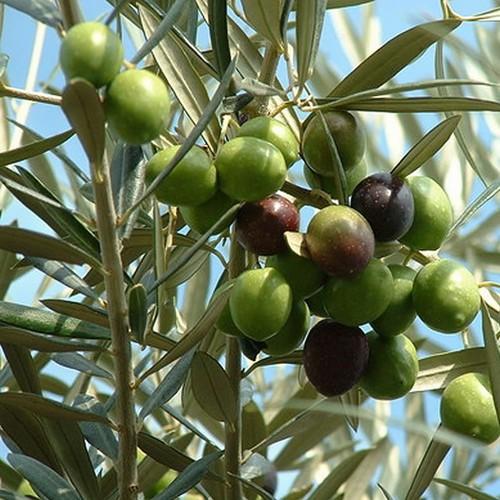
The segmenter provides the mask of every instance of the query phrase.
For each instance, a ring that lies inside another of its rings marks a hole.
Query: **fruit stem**
[[[479,288],[500,288],[500,283],[491,281],[482,281],[484,282],[480,282],[478,285]]]
[[[310,206],[318,208],[324,208],[331,205],[331,204],[326,197],[319,194],[318,190],[313,191],[296,185],[288,181],[286,181],[280,190],[299,200],[303,203]]]
[[[121,261],[120,244],[117,231],[115,207],[112,194],[109,167],[108,162],[104,161],[92,163],[91,168],[95,196],[96,218],[104,270],[104,280],[106,292],[108,314],[110,326],[117,398],[117,423],[119,438],[119,456],[117,466],[119,482],[119,499],[124,500],[137,499],[138,481],[136,459],[137,441],[136,418],[134,404],[134,377],[132,368],[130,332],[128,320],[128,309],[123,278],[123,270]]]
[[[48,104],[57,105],[61,105],[63,99],[59,96],[49,94],[40,92],[32,92],[0,84],[0,97],[14,97],[19,99],[26,100]]]
[[[237,478],[240,474],[241,450],[241,410],[240,393],[241,371],[241,355],[239,342],[237,338],[228,336],[226,342],[226,370],[234,395],[237,410],[237,417],[234,424],[225,423],[225,450],[226,500],[239,500],[243,497],[242,493],[241,482]],[[245,253],[243,249],[237,241],[233,230],[231,238],[231,243],[229,269],[229,278],[232,279],[237,277],[245,268]]]
[[[64,20],[64,27],[67,32],[70,28],[74,25],[79,23],[83,21],[83,17],[78,4],[78,0],[59,0],[59,3],[62,16]]]

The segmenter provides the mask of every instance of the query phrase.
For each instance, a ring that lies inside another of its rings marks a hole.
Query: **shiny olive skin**
[[[304,163],[303,169],[304,177],[308,185],[313,189],[320,189],[326,192],[334,199],[338,199],[340,196],[333,177],[327,177],[316,173],[312,170]],[[367,175],[367,164],[365,160],[361,160],[358,164],[345,172],[347,188],[346,192],[347,196],[351,195],[354,189]]]
[[[170,110],[170,99],[167,88],[162,79],[149,71],[140,69],[129,69],[117,75],[107,88],[104,103],[104,107],[107,118],[111,127],[124,142],[139,145],[150,141],[156,138],[165,124]]]
[[[347,171],[359,163],[363,157],[366,147],[366,137],[364,129],[358,118],[350,112],[333,110],[322,113],[331,135],[335,142],[343,168]],[[316,173],[329,177],[333,175],[333,162],[327,132],[320,114],[311,114],[304,123],[301,144],[302,156],[309,167]]]
[[[369,355],[368,340],[360,328],[341,325],[331,320],[322,320],[311,329],[306,339],[303,352],[303,365],[308,379],[318,392],[328,397],[341,395],[349,390],[357,384],[366,369]]]
[[[169,174],[159,185],[154,192],[159,200],[164,203],[177,206],[181,205],[194,206],[207,202],[216,192],[216,169],[208,155],[199,146],[193,146]],[[146,179],[149,184],[166,168],[179,150],[181,146],[171,146],[156,153],[148,162],[146,166]]]
[[[280,272],[292,288],[293,294],[295,299],[304,298],[309,297],[318,291],[324,284],[327,278],[324,272],[311,260],[296,254],[288,249],[286,252],[271,256],[266,261],[266,266],[275,268]]]
[[[239,242],[246,250],[258,255],[272,255],[284,252],[288,249],[284,235],[285,231],[298,231],[299,225],[299,213],[294,204],[282,196],[276,194],[253,203],[245,203],[238,211],[235,224],[236,235]]]
[[[233,206],[238,202],[230,198],[218,189],[213,196],[205,202],[195,206],[180,206],[179,210],[184,220],[189,227],[201,234],[205,233]],[[212,234],[218,234],[225,230],[234,220],[236,214],[232,214],[221,221],[212,232]]]
[[[473,321],[480,308],[480,296],[477,284],[473,276],[467,269],[457,262],[447,259],[442,259],[426,265],[419,271],[415,279],[413,289],[413,302],[417,315],[431,328],[442,333],[455,333],[463,330]]]
[[[253,137],[236,137],[223,145],[215,161],[218,174],[220,189],[228,196],[239,201],[258,201],[274,193],[281,188],[286,179],[287,169],[285,160],[279,149],[270,143],[261,139]]]
[[[263,350],[267,354],[276,356],[288,354],[294,351],[302,342],[309,328],[310,322],[310,313],[307,304],[302,300],[298,300],[293,303],[291,311],[287,321],[283,327],[274,335],[265,342],[266,344]]]
[[[367,335],[370,353],[367,366],[360,383],[361,388],[370,396],[375,399],[388,400],[397,399],[407,394],[415,383],[418,372],[418,360],[415,348],[412,342],[405,335],[399,335],[392,337],[381,337],[372,332]]]
[[[350,205],[367,219],[373,231],[376,241],[391,241],[402,237],[411,227],[414,217],[414,202],[412,192],[404,180],[387,172],[382,172],[368,176],[357,185],[352,194]]]
[[[421,176],[414,176],[406,179],[407,182],[412,192],[414,201],[414,218],[410,229],[398,240],[413,249],[420,250],[435,250],[439,248],[447,235],[453,223],[453,210],[449,199],[446,193],[439,184],[429,177]]]
[[[279,272],[271,268],[247,270],[238,276],[232,289],[229,300],[231,316],[235,324],[242,333],[253,340],[264,341],[276,334],[285,324],[288,319],[292,305],[292,293],[291,289]]]
[[[446,428],[489,444],[497,440],[500,435],[500,426],[492,393],[490,379],[483,373],[467,373],[452,380],[444,390],[440,405],[440,414],[442,423]]]
[[[373,232],[365,218],[355,210],[344,206],[330,206],[322,209],[314,215],[309,224],[305,237],[307,247],[313,261],[328,274],[341,277],[350,277],[362,271],[368,264],[374,253],[375,242]]]
[[[68,31],[62,42],[59,55],[61,67],[67,79],[83,78],[98,88],[108,84],[119,73],[123,60],[123,48],[120,38],[104,24],[97,22],[84,22],[72,26]]]
[[[282,122],[274,118],[267,116],[259,116],[245,122],[238,131],[238,137],[248,136],[255,137],[266,141],[277,147],[282,153],[288,168],[299,159],[299,143],[291,130]]]
[[[392,264],[388,266],[393,278],[393,286],[394,290],[391,301],[388,306],[381,315],[370,323],[370,324],[377,334],[384,336],[394,336],[405,332],[411,325],[414,321],[416,317],[412,294],[413,290],[413,285],[416,273],[413,269],[405,266]]]
[[[372,259],[364,269],[354,277],[348,278],[331,277],[325,286],[323,303],[326,310],[331,318],[340,323],[350,326],[358,326],[372,321],[381,315],[390,303],[394,291],[393,280],[390,270],[383,262],[377,259]]]

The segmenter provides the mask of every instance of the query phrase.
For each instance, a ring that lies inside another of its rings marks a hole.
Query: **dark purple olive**
[[[282,196],[273,195],[257,202],[245,203],[238,212],[236,219],[236,231],[237,239],[244,248],[257,255],[272,255],[284,252],[288,249],[284,236],[285,231],[297,231],[299,227],[299,214],[295,205]]]
[[[391,241],[402,237],[410,228],[413,222],[414,214],[414,202],[411,190],[404,180],[387,172],[372,174],[360,182],[354,189],[351,200],[351,207],[358,211],[367,219],[374,233],[376,241]]]
[[[348,391],[358,383],[366,368],[369,355],[369,348],[366,336],[360,328],[345,326],[328,319],[319,322],[310,330],[304,346],[303,357],[303,363],[306,374],[312,385],[322,394],[328,397],[340,395]]]

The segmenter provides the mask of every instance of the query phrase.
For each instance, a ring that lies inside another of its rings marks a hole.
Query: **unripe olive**
[[[286,178],[287,172],[285,160],[279,149],[270,143],[261,139],[253,137],[237,137],[224,144],[220,150],[215,162],[218,173],[220,189],[230,197],[240,201],[255,201],[260,200],[274,193],[281,188]]]
[[[459,433],[482,441],[487,444],[492,443],[500,436],[500,426],[491,389],[491,385],[488,377],[480,373],[467,373],[452,380],[445,389],[442,396],[440,407],[440,413],[442,422],[445,427]]]
[[[259,116],[245,122],[238,131],[238,136],[249,136],[262,139],[276,146],[282,153],[288,168],[299,159],[299,143],[291,130],[282,122],[274,118],[267,116]]]
[[[216,169],[208,155],[199,146],[193,146],[169,174],[159,185],[155,191],[157,198],[164,203],[174,205],[180,205],[195,206],[207,202],[216,192]],[[149,161],[146,166],[146,179],[149,184],[160,174],[174,157],[181,146],[171,146],[156,153]]]
[[[418,360],[415,348],[411,341],[405,335],[399,335],[392,337],[381,337],[372,332],[367,335],[370,354],[366,369],[359,384],[367,394],[375,399],[390,400],[399,398],[407,394],[414,385],[418,372]]]
[[[386,265],[377,259],[372,259],[368,264],[365,269],[352,278],[343,278],[333,277],[326,283],[324,291],[324,305],[331,318],[338,322],[350,326],[358,326],[372,321],[381,315],[387,308],[392,298],[393,292],[393,279],[390,271]]]
[[[414,249],[421,250],[435,250],[440,247],[452,225],[453,221],[453,210],[449,199],[446,193],[439,184],[429,177],[419,176],[406,178],[412,192],[414,201],[414,218],[410,229],[398,240],[402,243]]]
[[[254,340],[263,341],[275,334],[284,326],[289,316],[292,305],[292,290],[278,271],[271,268],[264,268],[246,271],[237,278],[231,293],[229,301],[231,316],[235,324],[242,333]]]
[[[149,71],[140,69],[130,69],[117,75],[111,82],[107,89],[104,101],[104,106],[107,118],[111,126],[122,140],[130,144],[143,144],[156,138],[159,134],[167,119],[170,108],[170,98],[166,87],[162,79]]]
[[[394,290],[391,301],[383,313],[370,324],[377,334],[384,336],[393,336],[403,333],[409,328],[416,318],[416,314],[412,299],[413,284],[416,273],[413,269],[400,265],[388,265],[394,281]]]
[[[88,81],[98,88],[109,83],[119,72],[123,61],[123,48],[120,38],[104,24],[97,22],[82,22],[71,27],[62,41],[60,52],[60,61],[62,69],[67,79],[82,78]]]
[[[361,160],[364,154],[366,146],[366,136],[361,123],[355,115],[346,111],[331,110],[322,113],[330,133],[335,142],[342,165],[346,171],[358,164]],[[303,158],[310,168],[317,173],[328,177],[333,175],[333,162],[327,132],[324,127],[324,123],[319,113],[314,113],[304,123],[301,144]]]
[[[415,279],[413,289],[413,302],[417,315],[432,329],[445,333],[454,333],[465,329],[474,319],[480,309],[480,296],[477,284],[472,274],[464,267],[458,263],[448,259],[442,259],[426,265],[419,271]]]

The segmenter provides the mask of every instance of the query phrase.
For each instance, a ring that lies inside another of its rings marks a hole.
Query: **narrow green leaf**
[[[491,382],[493,397],[497,414],[500,417],[500,349],[497,340],[497,336],[499,332],[495,330],[488,308],[488,303],[493,301],[488,290],[484,288],[480,290],[482,298],[481,306],[482,326],[483,339],[485,347],[489,375]]]
[[[77,422],[73,421],[54,419],[49,419],[46,422],[50,440],[54,447],[67,476],[76,489],[84,499],[99,498],[99,485],[87,449],[83,435]],[[104,420],[108,419],[89,412],[81,412],[89,415],[93,415]]]
[[[182,356],[163,379],[143,405],[139,415],[139,419],[143,420],[157,408],[167,403],[180,389],[191,366],[195,350],[191,350]]]
[[[456,230],[465,224],[474,216],[477,211],[485,205],[488,201],[496,196],[500,191],[500,179],[494,182],[484,190],[482,192],[476,199],[467,206],[463,212],[457,219],[453,225],[450,229],[448,233],[448,238],[456,232]]]
[[[487,354],[485,348],[481,347],[475,347],[457,351],[453,351],[436,354],[419,360],[419,371],[416,382],[411,392],[417,392],[443,389],[455,378],[465,373],[472,372],[483,372],[487,371]]]
[[[168,32],[163,40],[153,49],[153,55],[169,85],[183,109],[194,125],[198,123],[209,105],[209,97],[204,83],[182,48],[177,38]],[[201,133],[212,152],[216,151],[220,129],[217,119],[211,114]],[[146,9],[139,7],[139,11],[143,29],[148,39],[158,26],[158,19]]]
[[[296,51],[297,65],[299,89],[302,90],[305,84],[310,77],[313,71],[318,50],[321,34],[323,27],[326,8],[326,0],[300,0],[296,5]]]
[[[99,423],[89,422],[80,422],[79,424],[83,434],[88,442],[107,456],[114,460],[118,460],[118,442],[112,430],[107,426]],[[97,400],[86,394],[79,394],[75,399],[74,405],[80,409],[100,415],[102,417],[106,417],[106,411],[103,405]]]
[[[194,357],[191,368],[191,378],[193,394],[200,407],[215,420],[234,424],[236,418],[237,412],[234,393],[228,375],[218,362],[213,358],[204,352],[198,351]]]
[[[29,497],[6,490],[0,489],[0,499],[5,500],[30,500],[31,497]]]
[[[57,472],[62,472],[61,468],[51,444],[47,436],[46,432],[39,419],[25,410],[12,406],[4,406],[0,405],[0,423],[3,433],[14,442],[17,447],[25,454],[34,458],[48,466]]]
[[[65,337],[93,339],[109,339],[110,335],[109,330],[88,322],[79,320],[71,317],[36,308],[8,302],[0,301],[0,321],[5,324],[30,330],[41,333]]]
[[[142,375],[140,379],[144,380],[149,376],[176,360],[195,346],[203,339],[214,326],[227,301],[233,284],[229,283],[222,289],[218,290],[212,301],[208,306],[204,314],[196,324],[189,330],[185,332],[181,340],[164,356]]]
[[[103,107],[97,91],[93,85],[83,79],[77,78],[71,81],[65,88],[62,95],[62,107],[68,119],[79,138],[90,162],[94,164],[100,164],[103,158],[105,142],[105,117]]]
[[[500,102],[464,97],[414,97],[412,98],[376,98],[358,101],[354,103],[343,105],[339,105],[337,108],[362,111],[391,112],[401,113],[438,112],[450,111],[455,112],[462,111],[466,112],[475,111],[489,111],[496,112],[500,111]]]
[[[41,394],[41,388],[40,381],[38,377],[38,373],[29,350],[25,347],[11,344],[2,344],[2,348],[9,366],[21,391],[29,393]]]
[[[142,147],[119,143],[115,145],[110,166],[110,172],[113,195],[117,216],[119,217],[143,195],[145,183],[145,171],[146,161]],[[141,210],[137,210],[128,218],[127,223],[119,227],[119,234],[121,238],[129,238]]]
[[[0,248],[12,252],[19,253],[26,256],[37,257],[64,262],[72,264],[81,264],[86,263],[92,266],[96,265],[95,259],[79,248],[60,239],[37,232],[25,229],[9,226],[0,226]]]
[[[34,394],[7,391],[0,394],[0,405],[3,406],[18,408],[28,411],[39,417],[45,417],[48,419],[52,419],[74,421],[86,421],[97,422],[110,425],[110,421],[106,418],[92,413],[80,410]]]
[[[28,257],[24,260],[40,271],[78,293],[80,293],[96,301],[99,301],[99,295],[90,288],[89,288],[84,280],[67,265],[60,262],[34,257]]]
[[[9,170],[5,170],[0,173],[4,183],[9,189],[26,207],[43,220],[64,240],[75,245],[90,254],[94,259],[98,260],[100,256],[99,244],[97,239],[94,235],[78,218],[73,211],[64,206],[56,196],[34,176],[23,168],[18,167],[20,176]]]
[[[441,442],[434,439],[432,439],[429,443],[423,456],[420,462],[416,472],[412,479],[408,492],[406,493],[405,500],[415,500],[420,498],[429,485],[442,462],[450,449],[450,445]]]
[[[202,458],[191,464],[162,492],[154,497],[155,500],[175,500],[195,486],[202,480],[207,473],[210,466],[219,459],[223,455],[222,451],[213,453]]]
[[[129,290],[128,297],[128,302],[129,322],[132,333],[137,339],[139,343],[143,343],[144,338],[148,321],[147,306],[147,294],[144,286],[140,283],[135,285]]]
[[[0,167],[23,161],[51,150],[66,141],[75,133],[72,129],[42,140],[14,149],[0,153]]]
[[[193,460],[178,449],[170,445],[159,439],[154,437],[147,433],[143,432],[138,432],[138,446],[146,455],[152,458],[156,461],[176,471],[181,472],[194,462]]]
[[[229,47],[227,21],[227,4],[226,0],[208,0],[208,10],[210,38],[216,64],[220,78],[222,78],[224,74],[231,62],[231,56]]]
[[[309,500],[331,500],[342,484],[345,483],[373,448],[359,451],[352,454],[335,467],[316,489],[309,495]]]
[[[104,328],[109,328],[109,322],[106,311],[100,308],[81,303],[68,300],[58,299],[44,299],[39,301],[50,309],[58,313],[78,319],[87,322],[95,324]]]
[[[246,377],[256,369],[261,367],[268,366],[283,364],[299,365],[302,364],[303,358],[303,350],[298,350],[286,355],[272,356],[262,358],[255,362],[251,364],[249,368],[244,372],[243,377]]]
[[[22,454],[8,454],[7,459],[12,466],[29,481],[36,490],[50,500],[60,499],[63,500],[81,500],[80,496],[65,479],[48,467],[35,459]]]
[[[266,39],[280,51],[283,49],[283,41],[281,35],[280,23],[283,5],[283,0],[242,0],[242,5],[246,20],[255,30],[258,33]]]
[[[388,81],[400,71],[408,65],[434,43],[442,38],[459,26],[461,22],[457,20],[441,20],[419,25],[398,35],[385,44],[363,61],[332,90],[329,96],[342,96],[369,89],[378,87]]]
[[[454,132],[461,119],[462,116],[456,115],[450,117],[443,121],[426,134],[418,143],[414,145],[392,170],[391,173],[396,176],[402,177],[406,177],[416,170],[439,151],[446,143]]]
[[[162,20],[158,25],[154,32],[147,36],[145,43],[140,47],[136,54],[132,57],[131,62],[133,64],[137,64],[153,50],[165,37],[170,31],[176,23],[181,15],[183,10],[185,7],[185,0],[176,0],[171,6],[168,11],[164,16]]]
[[[3,486],[15,491],[18,489],[20,485],[23,481],[23,477],[19,474],[3,460],[0,460],[0,477]]]
[[[104,378],[112,381],[113,377],[111,373],[99,366],[79,353],[57,353],[52,356],[52,360],[58,364],[67,368],[75,370],[88,375]]]
[[[462,483],[458,481],[445,479],[446,478],[435,478],[432,480],[436,483],[441,484],[449,488],[454,491],[465,494],[470,498],[474,500],[495,500],[498,498],[487,494],[477,489]]]
[[[51,0],[1,0],[1,3],[5,4],[30,16],[36,20],[49,26],[55,28],[59,28],[63,23],[60,12],[56,5]]]

